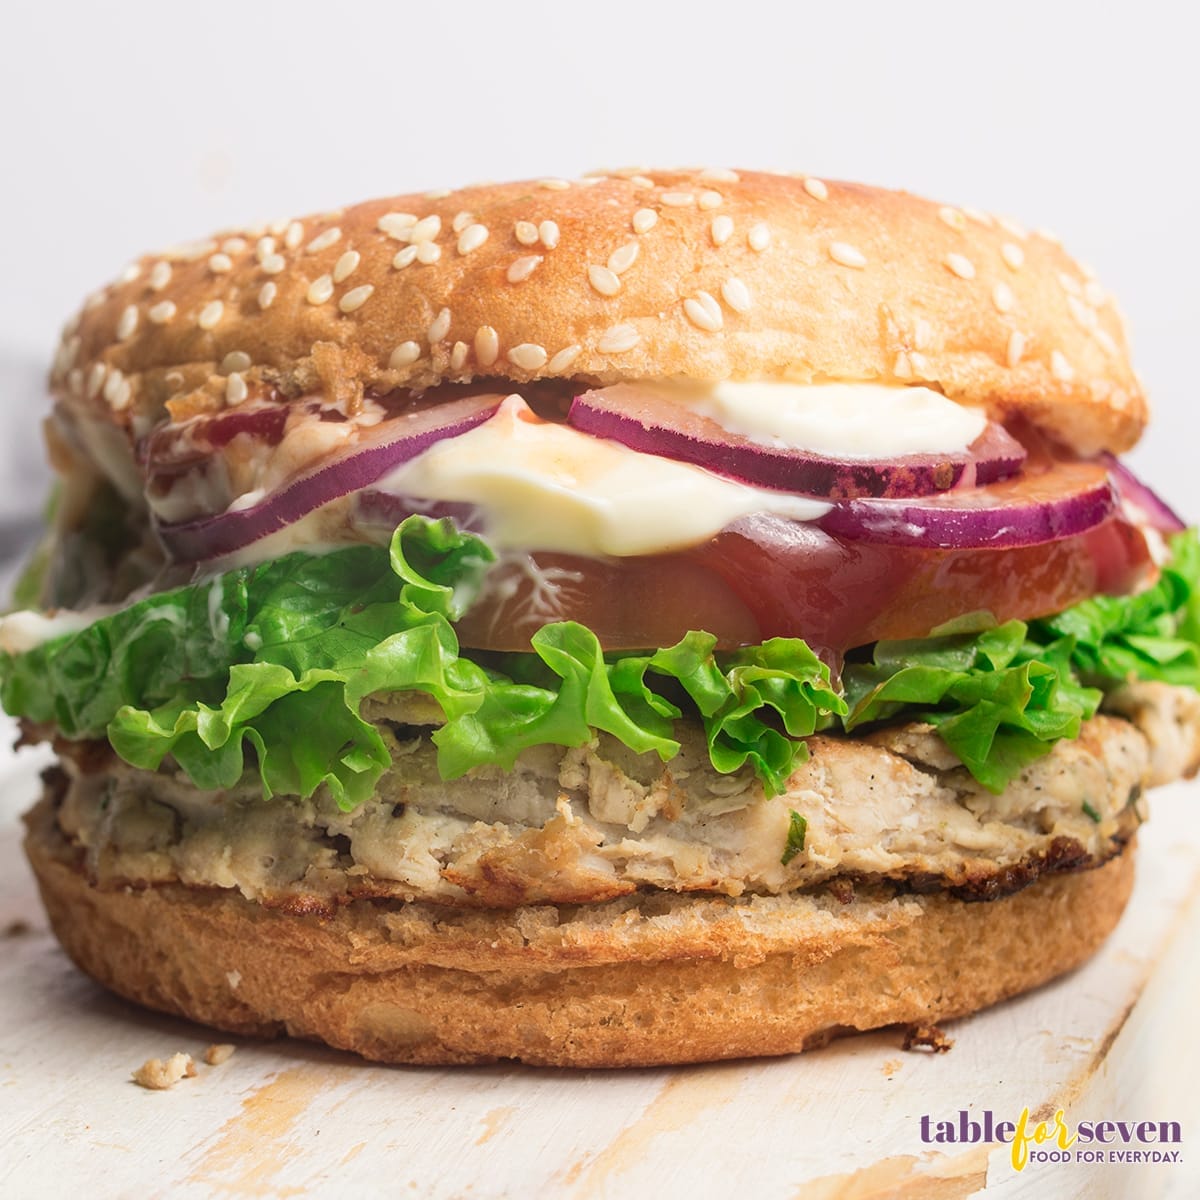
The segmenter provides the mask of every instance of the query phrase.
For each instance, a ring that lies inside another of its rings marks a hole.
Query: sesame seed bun
[[[381,1061],[424,1064],[481,1063],[516,1057],[529,1064],[581,1067],[651,1065],[798,1052],[843,1033],[898,1023],[930,1023],[965,1014],[1038,985],[1084,962],[1116,925],[1135,877],[1131,849],[1099,869],[1045,877],[1023,891],[988,903],[967,904],[944,893],[916,897],[866,889],[844,904],[829,893],[735,899],[645,894],[605,904],[474,911],[398,902],[353,901],[331,918],[283,913],[224,892],[175,885],[102,891],[90,885],[55,832],[52,807],[44,802],[29,814],[26,846],[54,931],[74,961],[98,981],[135,1002],[247,1035],[308,1037]],[[1037,929],[1037,953],[1029,954],[1030,930]]]
[[[573,181],[540,180],[379,199],[331,213],[221,235],[143,259],[91,299],[65,332],[51,382],[65,402],[136,430],[149,426],[169,401],[177,415],[236,403],[260,380],[294,397],[317,387],[338,396],[488,378],[525,381],[562,376],[603,383],[663,378],[839,380],[930,384],[963,404],[984,406],[995,416],[1021,415],[1078,453],[1127,450],[1147,420],[1144,397],[1128,360],[1121,319],[1105,290],[1050,237],[987,215],[868,186],[754,172],[656,171]]]

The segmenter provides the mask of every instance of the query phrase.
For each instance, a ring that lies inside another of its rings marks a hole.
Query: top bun
[[[1105,290],[1046,233],[1028,234],[1013,222],[883,189],[806,177],[720,170],[676,170],[478,186],[377,200],[317,216],[236,231],[143,258],[90,300],[64,333],[51,384],[66,404],[143,433],[168,405],[177,417],[238,401],[260,381],[294,397],[318,387],[352,402],[365,389],[425,388],[444,381],[567,377],[595,383],[672,378],[923,383],[998,417],[1020,415],[1079,454],[1125,450],[1137,440],[1147,418],[1144,396],[1128,360],[1121,319]]]

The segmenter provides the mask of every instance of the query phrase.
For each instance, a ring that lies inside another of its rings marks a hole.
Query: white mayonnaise
[[[907,454],[963,452],[983,431],[988,421],[983,410],[962,406],[936,391],[920,386],[893,386],[864,382],[804,385],[778,381],[724,382],[707,385],[678,384],[657,390],[730,431],[766,446],[809,451],[838,459],[890,459]]]
[[[756,488],[671,459],[639,453],[624,446],[537,417],[519,395],[508,396],[495,416],[463,435],[442,440],[380,481],[376,489],[423,500],[455,501],[479,506],[484,518],[486,536],[500,549],[556,551],[591,556],[629,556],[665,552],[703,542],[737,519],[756,513],[772,513],[803,521],[817,520],[831,505],[782,492]]]
[[[61,610],[53,615],[47,615],[27,610],[16,611],[0,618],[0,651],[15,655],[27,652],[50,640],[81,631],[103,617],[117,610],[110,606],[98,606],[93,608],[78,611]]]

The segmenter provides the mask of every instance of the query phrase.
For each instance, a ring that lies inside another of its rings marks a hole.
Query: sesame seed
[[[522,369],[529,371],[536,371],[546,364],[548,356],[546,350],[540,345],[532,343],[523,343],[511,349],[506,356],[509,362]]]
[[[159,261],[151,270],[148,281],[151,288],[156,291],[160,290],[166,286],[170,280],[172,273],[172,266],[167,261]]]
[[[1082,297],[1082,287],[1079,281],[1065,272],[1059,272],[1058,277],[1059,283],[1069,296],[1078,297]]]
[[[211,256],[208,261],[208,267],[214,273],[226,273],[232,269],[232,260],[226,253],[216,253]]]
[[[697,328],[710,332],[719,331],[723,326],[723,315],[715,298],[707,292],[701,291],[694,296],[684,300],[683,305],[686,316]]]
[[[515,283],[523,281],[531,274],[543,260],[543,255],[527,255],[514,260],[507,269],[506,277],[509,282]]]
[[[1014,329],[1009,336],[1006,352],[1006,361],[1009,368],[1015,368],[1022,358],[1026,347],[1026,335]]]
[[[368,300],[375,290],[373,285],[368,284],[356,287],[346,292],[339,302],[339,308],[342,313],[348,314],[357,310]]]
[[[263,285],[258,294],[258,303],[261,309],[266,310],[273,303],[277,293],[277,287],[274,282],[269,281]]]
[[[167,300],[158,303],[148,310],[147,316],[150,321],[156,324],[163,325],[170,321],[176,313],[176,305],[171,301]]]
[[[944,206],[938,209],[938,217],[947,225],[956,230],[961,231],[965,229],[966,225],[966,219],[963,213],[958,209],[948,206]]]
[[[473,222],[473,214],[468,211],[464,210],[457,213],[452,220],[452,230],[457,234]]]
[[[995,308],[1001,313],[1007,313],[1011,311],[1015,302],[1014,294],[1009,286],[1002,281],[995,284],[992,290],[992,301]]]
[[[944,265],[956,276],[965,280],[975,279],[976,271],[973,263],[963,255],[955,253],[949,253],[943,260]]]
[[[460,372],[465,364],[469,349],[466,343],[462,341],[456,341],[452,349],[450,357],[450,367],[453,372]]]
[[[246,352],[239,350],[235,350],[227,353],[222,360],[219,367],[219,373],[223,375],[247,370],[251,365],[252,360]]]
[[[286,261],[282,255],[275,253],[265,257],[260,264],[261,270],[265,273],[270,275],[282,273],[286,266]]]
[[[619,278],[613,271],[606,267],[593,264],[588,266],[588,279],[593,289],[605,296],[612,296],[619,292],[621,285]]]
[[[116,326],[116,336],[118,340],[124,341],[133,335],[138,323],[138,310],[136,306],[130,305],[123,310]]]
[[[605,353],[621,353],[633,348],[640,340],[640,336],[635,326],[630,323],[620,323],[611,327],[601,335],[597,345],[600,352]]]
[[[132,389],[130,381],[126,378],[120,370],[114,368],[110,373],[104,385],[103,392],[103,397],[114,410],[120,411],[128,408],[132,397]]]
[[[715,246],[722,246],[732,236],[734,225],[732,218],[727,215],[720,215],[713,218],[710,228],[710,235]]]
[[[1000,216],[995,219],[1000,228],[1011,236],[1020,240],[1025,240],[1028,236],[1027,230],[1018,222],[1008,217]]]
[[[411,228],[416,224],[418,219],[415,214],[403,212],[390,212],[381,216],[377,222],[377,228],[387,236],[396,240],[408,241]]]
[[[820,201],[824,201],[828,199],[828,189],[826,184],[820,179],[813,177],[806,177],[803,182],[804,189],[809,196]]]
[[[721,194],[715,191],[707,190],[700,193],[697,203],[700,210],[711,210],[719,207],[723,202],[723,198]]]
[[[260,263],[275,253],[276,247],[276,239],[272,236],[263,236],[258,240],[255,250],[255,256]]]
[[[1103,286],[1095,279],[1089,279],[1084,288],[1084,300],[1093,307],[1099,307],[1107,301],[1107,294]]]
[[[227,377],[225,392],[226,403],[231,406],[236,406],[246,399],[248,392],[247,384],[239,373],[232,373]]]
[[[770,241],[770,231],[765,222],[757,222],[749,231],[747,236],[748,246],[757,252],[765,251]]]
[[[298,221],[293,221],[288,224],[284,234],[284,244],[287,249],[295,249],[303,239],[304,235],[304,229],[302,223]]]
[[[844,266],[859,269],[864,268],[867,264],[867,260],[860,250],[850,244],[842,242],[835,242],[830,245],[828,252],[831,259],[837,263]]]
[[[209,255],[217,249],[216,243],[210,239],[197,240],[174,245],[163,252],[164,256],[173,260],[191,262],[196,261]]]
[[[431,265],[439,260],[442,252],[441,247],[432,241],[423,241],[417,244],[417,261],[424,265]]]
[[[103,383],[107,368],[102,362],[95,362],[88,372],[86,384],[86,395],[88,399],[94,399],[98,394]]]
[[[1018,270],[1023,266],[1025,258],[1023,248],[1013,243],[1009,242],[1002,245],[1001,252],[1001,257],[1008,267],[1013,270]]]
[[[466,226],[458,237],[457,246],[458,254],[463,255],[467,254],[481,246],[488,240],[489,232],[486,226],[477,223]]]
[[[410,241],[414,243],[428,242],[434,240],[441,231],[441,218],[436,214],[432,214],[417,221],[409,230]]]
[[[340,227],[332,226],[313,238],[306,247],[307,253],[318,253],[334,245],[341,237]]]
[[[630,241],[614,250],[607,260],[607,268],[616,275],[621,275],[631,267],[638,257],[639,251],[639,244],[635,241]]]
[[[84,378],[82,369],[77,367],[69,371],[67,377],[67,387],[71,395],[77,397],[82,396],[84,387]]]
[[[476,359],[482,367],[487,368],[494,364],[499,354],[499,340],[495,329],[490,326],[480,326],[476,332],[474,339],[474,344]]]
[[[448,334],[451,323],[451,314],[449,308],[443,307],[430,325],[427,331],[427,337],[431,345],[442,341]]]
[[[424,198],[431,201],[441,200],[453,194],[451,188],[439,188],[430,190],[424,193]]]
[[[118,280],[119,283],[126,284],[132,282],[139,276],[141,269],[140,264],[135,262],[128,265],[121,273]]]
[[[559,191],[566,190],[570,187],[569,181],[563,179],[553,178],[546,178],[538,181],[538,185],[547,190]]]
[[[699,173],[701,178],[718,182],[735,183],[739,182],[740,178],[736,171],[726,168],[706,168]]]
[[[738,313],[745,313],[752,307],[752,299],[746,286],[739,278],[731,277],[722,284],[721,292],[722,298],[730,309]]]
[[[334,286],[330,275],[326,274],[319,277],[311,283],[306,292],[306,299],[310,304],[319,305],[328,301],[333,294]]]
[[[341,283],[353,273],[360,264],[361,256],[357,251],[349,250],[340,256],[334,267],[332,275],[335,284]]]
[[[687,207],[692,206],[695,202],[695,195],[690,192],[667,191],[669,192],[663,192],[660,198],[662,203],[670,207]]]
[[[417,342],[409,340],[402,343],[395,347],[389,359],[389,369],[398,370],[410,365],[418,360],[421,355],[421,347]]]
[[[221,300],[213,300],[203,307],[198,317],[197,323],[201,329],[210,330],[218,324],[223,314],[224,306]]]
[[[412,264],[415,260],[419,252],[419,247],[414,245],[409,245],[397,252],[392,261],[392,266],[396,269],[402,269]]]
[[[913,328],[912,341],[914,348],[919,351],[927,349],[932,341],[932,327],[926,318],[917,318]]]
[[[1114,340],[1108,332],[1098,325],[1091,331],[1094,339],[1111,355],[1117,354],[1117,346]]]
[[[640,208],[634,214],[632,220],[632,227],[635,233],[642,234],[647,232],[654,227],[658,219],[658,215],[654,210],[647,208]]]
[[[1057,349],[1052,351],[1050,358],[1051,373],[1057,379],[1064,382],[1068,382],[1074,378],[1075,374],[1074,368],[1066,357]]]
[[[1080,299],[1072,295],[1068,295],[1067,300],[1068,307],[1074,318],[1084,329],[1091,330],[1097,325],[1098,319],[1097,313]]]
[[[548,372],[561,373],[575,361],[582,349],[580,345],[574,344],[560,350],[552,357],[547,365]]]
[[[558,245],[560,237],[559,225],[552,220],[544,220],[539,225],[539,237],[546,249],[553,249]]]
[[[89,311],[97,307],[105,302],[107,298],[107,294],[106,289],[100,289],[89,294],[84,301],[84,309]]]
[[[113,368],[109,373],[103,388],[103,397],[106,402],[112,403],[124,377],[122,372],[117,368]]]
[[[1052,244],[1061,245],[1061,240],[1059,236],[1050,229],[1040,228],[1034,231],[1034,235]]]
[[[514,229],[514,236],[521,245],[530,246],[536,244],[539,239],[539,233],[537,225],[532,222],[523,220],[515,222]]]
[[[986,227],[992,227],[995,222],[991,215],[979,209],[968,206],[964,206],[962,211],[966,217]]]

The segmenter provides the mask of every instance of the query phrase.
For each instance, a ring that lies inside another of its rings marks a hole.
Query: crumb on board
[[[178,1051],[165,1060],[154,1058],[146,1060],[132,1075],[134,1082],[143,1087],[152,1090],[164,1090],[172,1087],[185,1077],[194,1077],[197,1073],[192,1056]]]
[[[8,938],[15,938],[25,936],[32,932],[32,925],[26,920],[18,918],[10,921],[3,927],[3,937]]]
[[[210,1044],[204,1052],[203,1058],[206,1065],[215,1066],[224,1063],[232,1056],[236,1048],[233,1044],[222,1043],[218,1044]]]
[[[954,1043],[937,1025],[915,1024],[906,1027],[902,1048],[906,1051],[921,1049],[937,1053],[947,1053]]]
[[[893,1058],[885,1061],[882,1067],[883,1074],[889,1078],[895,1074],[901,1067],[902,1063],[900,1059]]]

